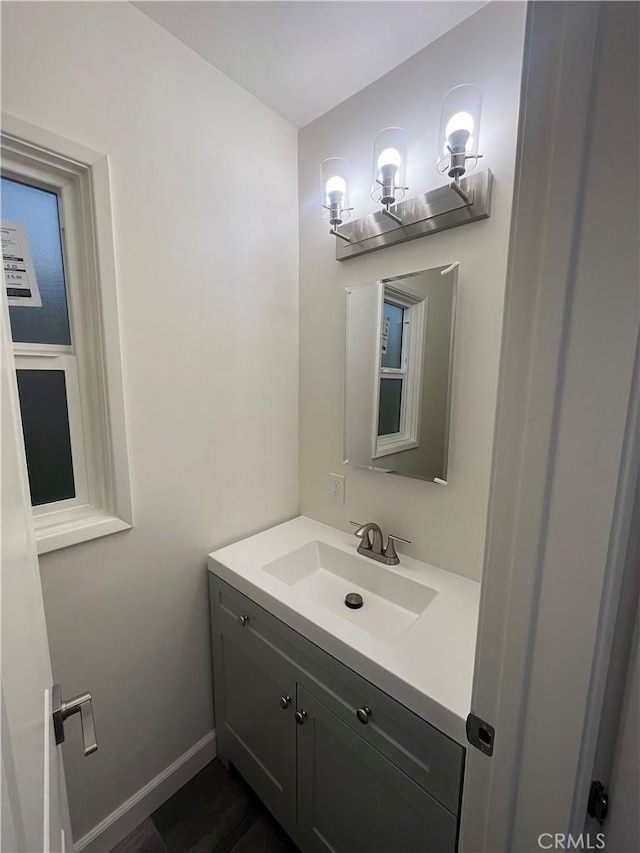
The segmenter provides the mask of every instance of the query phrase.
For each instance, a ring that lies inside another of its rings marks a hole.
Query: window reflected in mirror
[[[347,288],[347,318],[344,455],[347,463],[376,470],[429,480],[447,479],[449,420],[457,274],[457,264]]]

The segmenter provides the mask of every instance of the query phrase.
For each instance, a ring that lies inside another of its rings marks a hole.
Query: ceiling
[[[133,5],[296,127],[304,126],[383,75],[485,5],[487,0],[291,0],[212,0],[143,0]]]

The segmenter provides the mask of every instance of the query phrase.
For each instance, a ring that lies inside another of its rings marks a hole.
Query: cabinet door
[[[281,663],[277,655],[269,654],[267,649],[253,648],[231,630],[214,631],[214,683],[218,755],[225,763],[231,761],[277,818],[290,831],[295,822],[296,727],[294,721],[296,679]]]
[[[296,710],[307,712],[302,725],[297,725],[298,771],[298,827],[304,838],[303,850],[326,853],[453,853],[456,848],[456,818],[367,742],[346,725],[309,692],[298,685]]]

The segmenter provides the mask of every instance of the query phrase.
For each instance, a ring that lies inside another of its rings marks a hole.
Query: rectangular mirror
[[[406,275],[346,288],[346,350],[344,462],[356,466],[431,481],[447,479],[447,467],[457,281],[457,263]]]

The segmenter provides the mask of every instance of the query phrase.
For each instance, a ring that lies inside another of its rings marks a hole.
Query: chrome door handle
[[[56,744],[61,744],[65,741],[64,726],[64,721],[73,714],[80,713],[83,737],[84,755],[88,756],[98,749],[96,737],[91,695],[89,693],[81,694],[67,701],[62,699],[62,689],[60,683],[55,683],[52,689],[52,712]]]
[[[249,616],[247,615],[240,615],[238,618],[240,623],[242,627],[245,627],[249,621]]]

